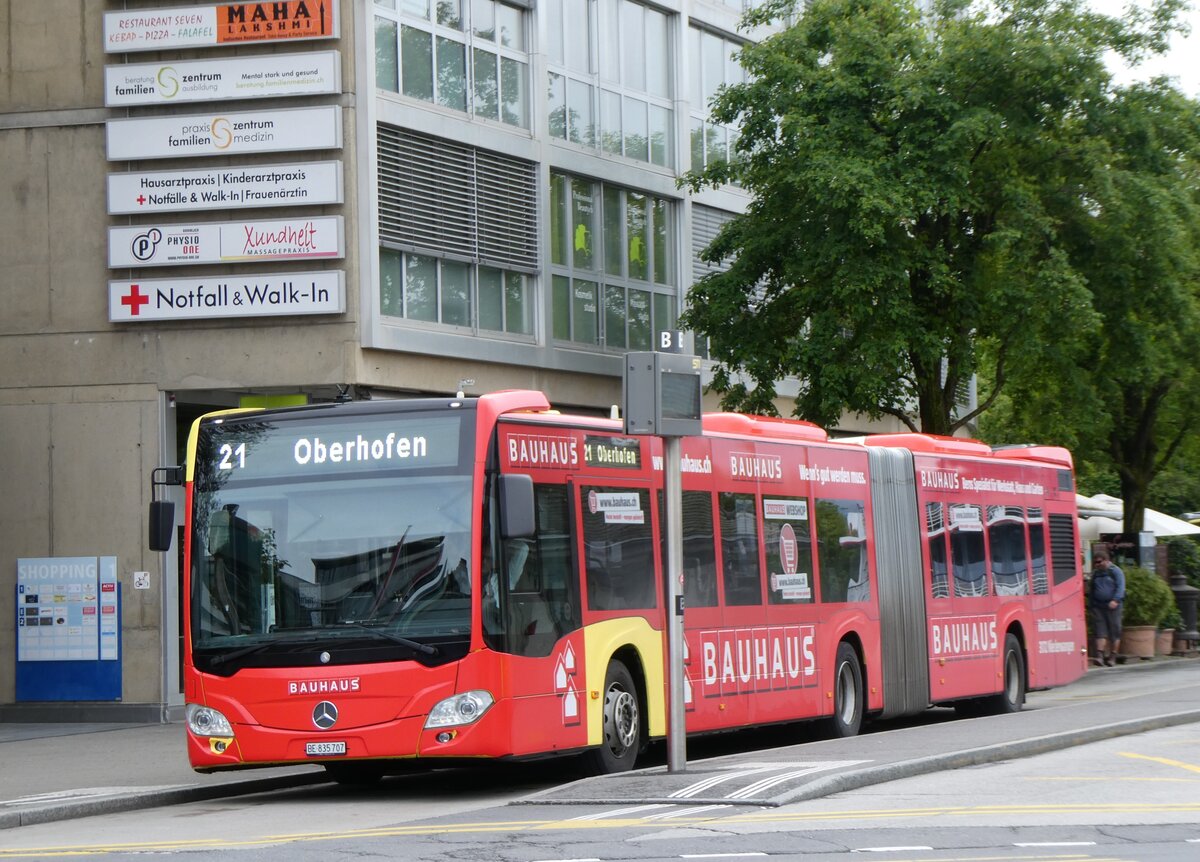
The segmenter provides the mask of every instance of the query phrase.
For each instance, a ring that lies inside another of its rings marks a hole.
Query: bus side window
[[[807,498],[771,495],[763,497],[763,533],[768,577],[767,594],[769,604],[806,604],[816,602],[813,559],[812,532],[810,527],[811,509]]]
[[[864,602],[870,600],[870,587],[867,558],[864,502],[857,500],[817,499],[816,504],[816,521],[822,602]]]
[[[1045,524],[1043,518],[1043,511],[1041,507],[1029,507],[1028,512],[1029,556],[1031,568],[1033,593],[1037,595],[1044,595],[1049,592],[1045,534]]]
[[[727,492],[719,494],[722,565],[725,606],[762,605],[762,578],[760,569],[758,549],[759,545],[756,512],[755,495]]]
[[[951,532],[950,536],[952,571],[954,578],[954,593],[956,597],[974,597],[989,595],[986,567],[982,516],[979,506],[972,504],[957,504],[950,506]]]
[[[707,491],[682,491],[682,562],[684,578],[684,603],[686,608],[717,607],[717,579],[712,494]],[[667,567],[667,532],[663,493],[660,489],[657,494],[660,529],[660,551],[663,568]]]
[[[1018,506],[987,506],[988,537],[993,583],[997,595],[1029,595],[1028,556],[1026,544],[1024,510]]]
[[[946,543],[946,529],[944,508],[940,502],[931,502],[926,504],[926,530],[931,571],[930,570],[931,598],[941,599],[950,597],[949,576]]]
[[[580,491],[584,503],[582,517],[588,604],[590,609],[600,611],[655,608],[657,597],[654,561],[654,553],[648,489],[591,487],[583,486]],[[593,494],[598,502],[594,512],[589,502]],[[624,504],[636,497],[636,507]]]

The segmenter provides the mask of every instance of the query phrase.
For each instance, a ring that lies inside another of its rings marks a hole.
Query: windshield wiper
[[[283,644],[308,643],[315,641],[314,637],[300,638],[276,639],[246,645],[228,652],[216,655],[211,660],[212,666],[218,666],[225,663],[235,661],[240,658],[261,652],[273,647]]]
[[[435,656],[439,654],[439,650],[434,646],[409,639],[385,630],[376,625],[368,625],[370,621],[348,620],[340,622],[340,625],[359,629],[368,633],[375,637],[388,640],[407,647],[428,656]]]
[[[263,642],[245,646],[227,653],[220,654],[212,658],[211,664],[217,666],[229,662],[234,661],[240,658],[263,651],[273,644],[270,642]]]

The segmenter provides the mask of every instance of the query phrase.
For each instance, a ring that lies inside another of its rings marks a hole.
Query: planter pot
[[[1155,656],[1168,656],[1172,654],[1174,642],[1174,630],[1159,630],[1156,635]]]
[[[1121,640],[1121,651],[1123,655],[1134,658],[1147,659],[1153,658],[1155,653],[1155,643],[1158,629],[1154,626],[1130,626],[1123,629]]]

